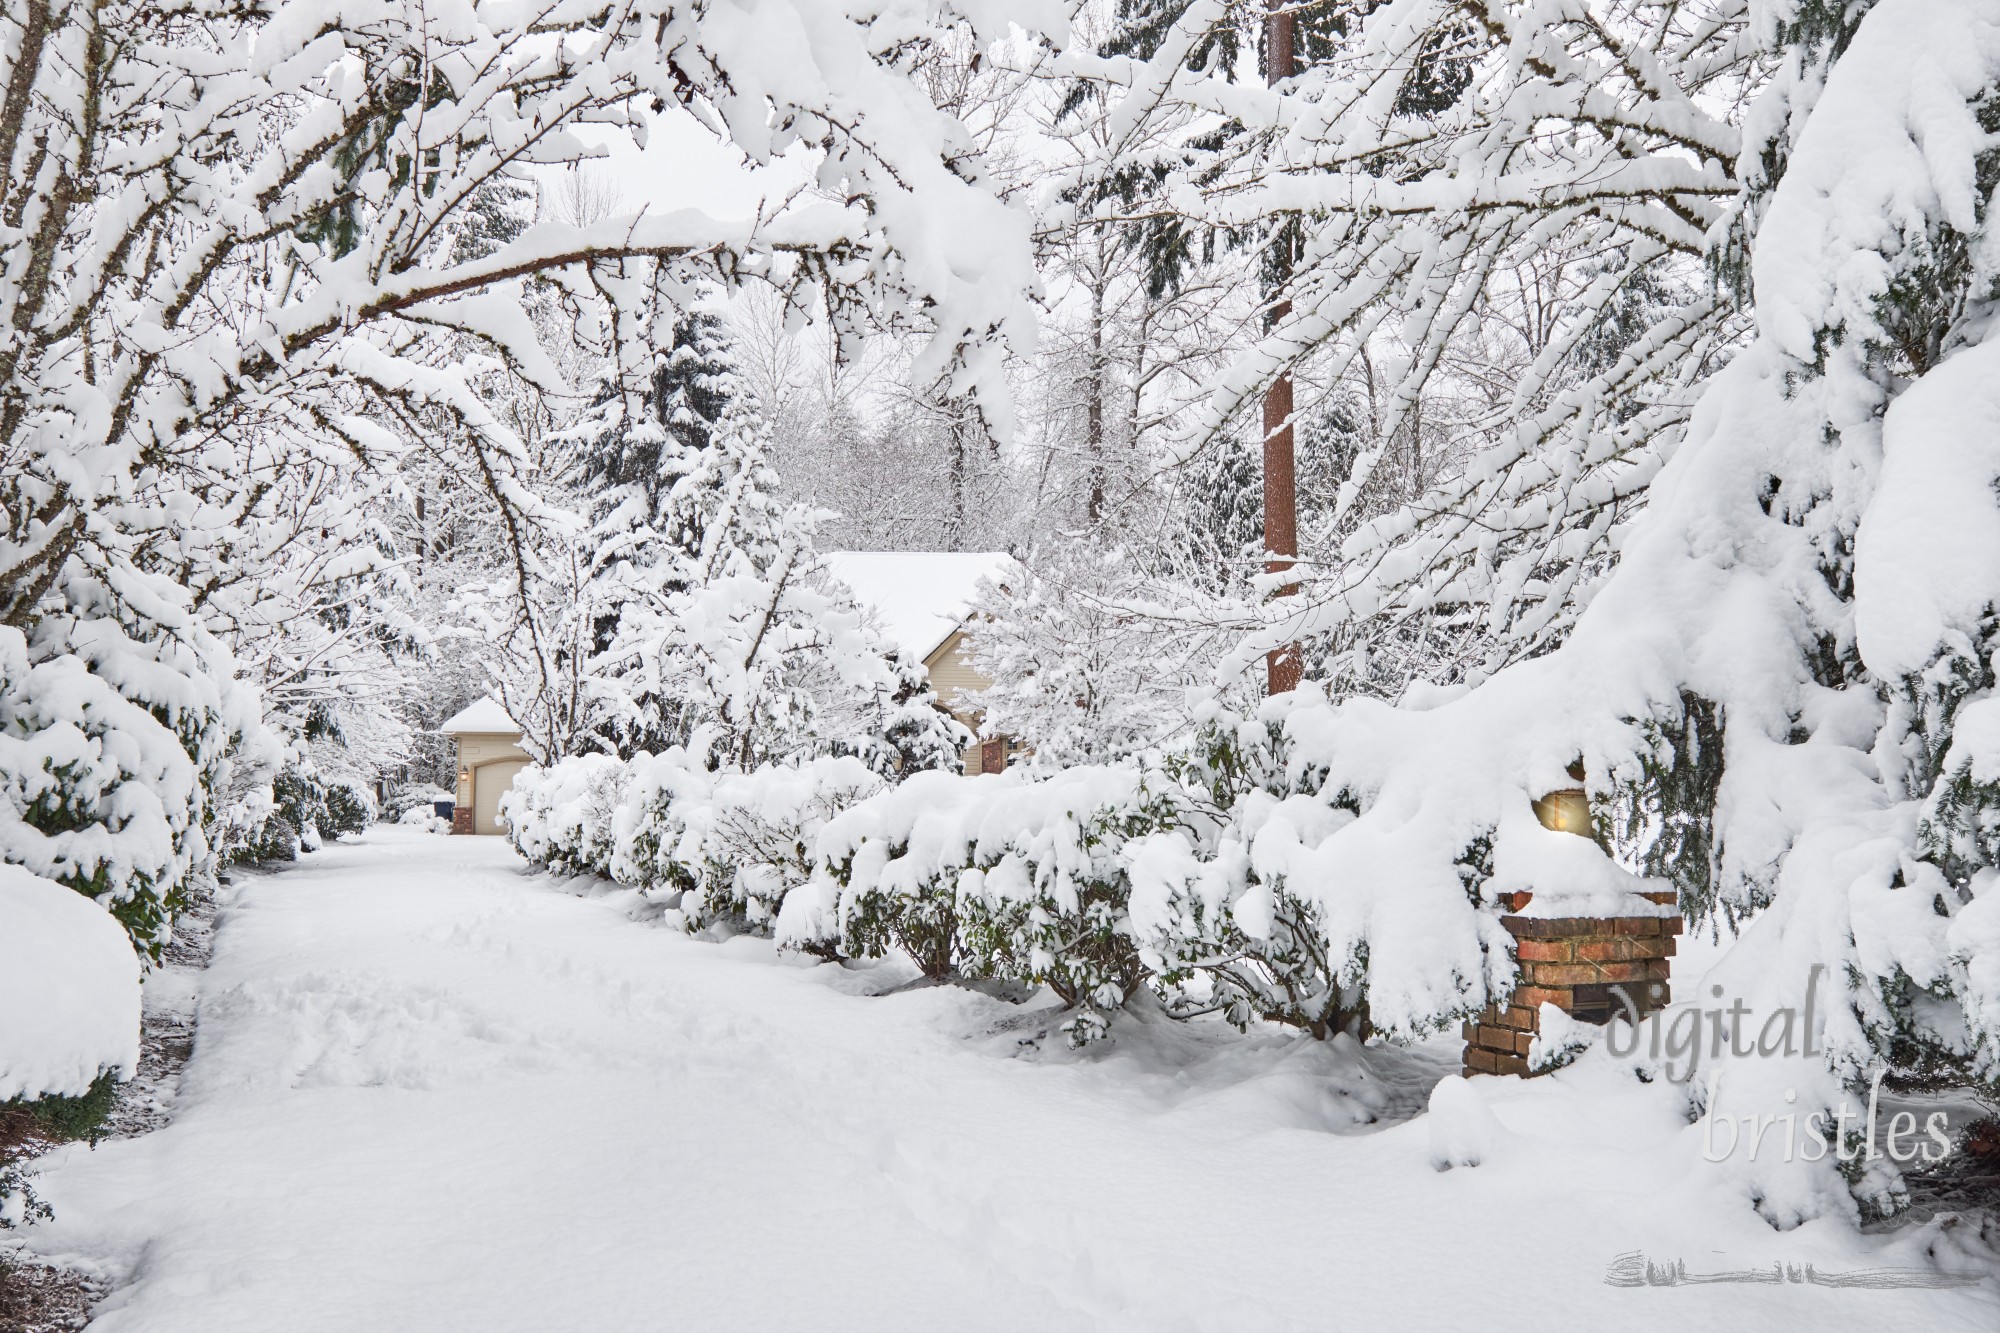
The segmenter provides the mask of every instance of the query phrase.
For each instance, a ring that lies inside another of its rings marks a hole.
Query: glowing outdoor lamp
[[[1552,831],[1572,833],[1595,840],[1596,832],[1587,793],[1581,784],[1585,776],[1580,760],[1569,767],[1568,773],[1579,785],[1552,791],[1532,802],[1534,813],[1543,827]]]

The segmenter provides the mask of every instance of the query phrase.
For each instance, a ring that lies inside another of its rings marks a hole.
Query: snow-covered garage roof
[[[502,704],[490,695],[474,702],[445,722],[438,730],[447,735],[470,734],[520,734],[522,729],[507,713]]]
[[[873,610],[886,637],[901,649],[906,659],[921,663],[960,625],[971,608],[979,579],[989,578],[999,583],[1015,565],[1005,552],[898,552],[832,552],[822,557],[830,574],[848,587],[862,606]]]

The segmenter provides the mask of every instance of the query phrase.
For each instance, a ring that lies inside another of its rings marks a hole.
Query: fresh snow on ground
[[[1778,1329],[1841,1325],[1987,1333],[2000,1324],[2000,1286],[1875,1292],[1792,1285],[1620,1289],[1603,1281],[1609,1263],[1629,1250],[1705,1272],[1810,1262],[1825,1270],[1926,1264],[1938,1222],[1871,1237],[1829,1220],[1775,1232],[1713,1171],[1664,1090],[1590,1064],[1530,1083],[1486,1078],[1448,1085],[1436,1128],[1421,1111],[1459,1056],[1455,1040],[1405,1052],[1123,1018],[1112,1041],[1080,1055],[1065,1050],[1044,1000],[1020,1007],[959,987],[891,990],[907,973],[786,960],[763,941],[702,942],[648,919],[636,895],[530,875],[503,842],[379,826],[276,875],[245,877],[223,902],[212,967],[200,977],[197,1045],[165,1129],[44,1158],[40,1188],[58,1215],[27,1235],[41,1254],[97,1272],[117,1287],[92,1327],[104,1333],[354,1330],[1290,1330],[1592,1327]]]

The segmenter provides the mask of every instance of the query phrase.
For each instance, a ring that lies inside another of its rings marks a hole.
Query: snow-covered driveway
[[[1842,1228],[1815,1224],[1779,1235],[1674,1157],[1679,1124],[1601,1126],[1588,1088],[1485,1082],[1508,1132],[1479,1170],[1432,1171],[1423,1121],[1355,1126],[1372,1109],[1399,1120],[1454,1051],[1357,1059],[1321,1044],[1141,1028],[1090,1060],[1021,1043],[1043,1025],[1010,1005],[954,988],[871,997],[889,976],[780,960],[760,941],[708,944],[630,918],[625,895],[577,896],[525,871],[500,839],[439,838],[382,827],[277,875],[246,878],[225,905],[175,1121],[160,1132],[51,1159],[42,1186],[59,1213],[33,1243],[121,1283],[94,1326],[109,1333],[641,1330],[1291,1330],[1581,1327],[1783,1329],[1842,1322],[1933,1331],[2000,1328],[1995,1290],[1868,1292],[1793,1286],[1625,1290],[1604,1285],[1605,1264],[1623,1250],[1729,1268],[1807,1259],[1838,1269],[1899,1260]]]

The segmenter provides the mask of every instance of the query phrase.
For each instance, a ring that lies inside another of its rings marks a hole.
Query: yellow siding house
[[[1004,583],[1016,564],[1006,553],[919,552],[835,552],[822,557],[829,574],[848,587],[888,640],[900,649],[905,659],[923,662],[941,705],[976,733],[981,712],[970,698],[993,683],[972,664],[966,632],[980,580]],[[974,741],[962,757],[967,774],[1002,771],[1015,748],[1006,737]]]
[[[504,831],[498,820],[498,800],[532,758],[518,745],[523,730],[510,719],[503,706],[490,696],[473,703],[443,724],[440,731],[455,738],[457,753],[457,783],[452,832],[456,834],[498,834]]]

